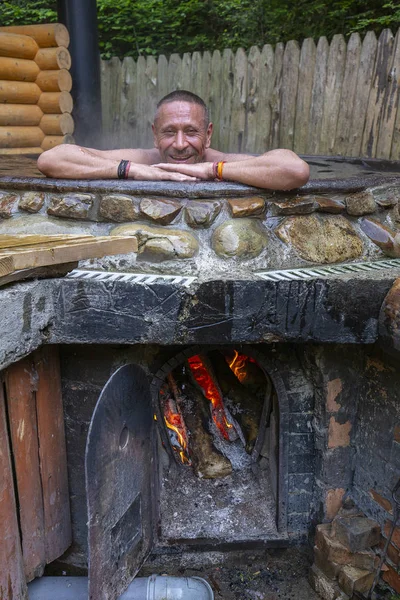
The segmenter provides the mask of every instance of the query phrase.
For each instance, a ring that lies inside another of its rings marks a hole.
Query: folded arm
[[[225,154],[209,149],[206,155],[207,162],[192,165],[163,163],[155,165],[159,168],[193,176],[206,180],[214,180],[214,175],[212,166],[215,161],[226,161],[223,167],[223,179],[266,189],[281,190],[288,190],[297,188],[307,183],[309,176],[309,166],[292,151],[283,149],[273,150],[256,157],[245,155]]]
[[[48,177],[68,179],[116,179],[119,164],[122,159],[131,161],[129,173],[129,178],[140,180],[151,180],[196,181],[195,176],[176,172],[170,172],[158,168],[152,165],[160,159],[157,150],[133,149],[123,149],[103,151],[73,145],[63,144],[45,152],[39,156],[38,163],[39,170]]]

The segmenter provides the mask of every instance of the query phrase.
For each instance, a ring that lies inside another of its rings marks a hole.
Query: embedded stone
[[[372,193],[368,190],[355,193],[348,196],[345,199],[347,211],[348,214],[354,216],[360,216],[373,213],[377,210],[377,206]]]
[[[362,230],[374,244],[378,246],[387,256],[394,258],[400,257],[400,233],[395,232],[388,227],[370,218],[360,219],[360,226]]]
[[[362,254],[363,248],[362,242],[354,228],[348,220],[341,216],[318,217],[314,216],[307,216],[289,217],[275,229],[276,235],[285,243],[292,246],[304,260],[317,263],[335,263],[357,258]]]
[[[261,197],[251,197],[247,198],[239,198],[229,199],[228,201],[230,212],[232,217],[237,218],[253,216],[263,216],[265,211],[265,199]]]
[[[180,212],[182,208],[182,204],[174,200],[161,198],[156,199],[148,198],[143,198],[140,203],[140,210],[141,214],[161,225],[167,225],[171,223]]]
[[[194,201],[187,204],[184,210],[186,221],[191,228],[208,228],[214,221],[221,211],[222,206],[220,202],[216,201],[210,201],[204,202],[198,201]]]
[[[345,205],[342,201],[335,199],[327,197],[318,196],[318,197],[313,198],[317,205],[317,211],[326,213],[335,214],[339,214],[343,213],[345,209]]]
[[[327,560],[340,565],[349,565],[361,569],[371,571],[375,569],[379,561],[379,557],[371,550],[366,550],[353,553],[338,541],[334,539],[325,525],[318,525],[316,529],[315,544],[320,551],[324,554]]]
[[[345,564],[341,569],[338,575],[338,581],[341,588],[349,597],[353,597],[354,592],[367,593],[370,589],[374,580],[375,573],[365,570],[359,569]]]
[[[372,546],[379,544],[381,537],[381,532],[380,525],[375,521],[366,517],[354,516],[347,517],[337,516],[332,523],[332,534],[335,539],[354,553],[368,549]]]
[[[117,222],[124,222],[136,220],[139,215],[139,209],[136,202],[132,197],[119,194],[110,194],[102,197],[100,201],[100,206],[99,213],[105,220]]]
[[[64,196],[52,196],[50,199],[50,203],[46,213],[59,217],[78,219],[88,219],[89,210],[93,204],[93,195],[89,194],[82,194],[72,193]]]
[[[39,211],[43,206],[45,199],[45,194],[41,192],[26,192],[23,193],[19,202],[19,207],[20,209],[31,213],[35,213]]]
[[[271,212],[272,216],[287,215],[296,215],[309,214],[315,211],[317,207],[316,203],[313,196],[297,196],[280,202],[274,201],[271,207]]]
[[[99,230],[95,230],[94,225],[98,225],[88,222],[73,222],[66,220],[62,220],[39,214],[35,214],[29,215],[23,214],[1,223],[1,233],[9,235],[30,234],[33,232],[36,234],[98,234],[107,235],[107,230],[103,229]]]
[[[212,238],[212,246],[217,255],[223,258],[228,258],[235,257],[243,259],[248,259],[257,257],[266,246],[268,238],[268,234],[266,229],[258,220],[241,218],[231,220],[227,220],[214,230]]]
[[[390,186],[380,186],[369,190],[372,194],[376,203],[383,208],[390,208],[395,206],[399,204],[400,198],[400,187]]]
[[[18,204],[19,196],[15,194],[11,193],[0,193],[0,217],[6,219],[11,218],[13,214],[18,211]]]
[[[198,241],[193,234],[182,230],[152,227],[141,223],[136,224],[122,225],[116,227],[111,230],[110,235],[114,236],[129,235],[137,237],[139,247],[138,252],[145,259],[156,262],[163,260],[170,260],[191,258],[197,254],[199,247]]]

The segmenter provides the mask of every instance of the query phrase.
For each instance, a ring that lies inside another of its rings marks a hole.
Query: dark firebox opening
[[[283,538],[284,532],[279,525],[278,497],[279,481],[279,400],[274,384],[262,364],[262,357],[248,349],[240,351],[233,347],[181,353],[174,358],[174,367],[167,372],[159,388],[156,419],[158,423],[160,468],[160,544],[189,544],[264,543]]]

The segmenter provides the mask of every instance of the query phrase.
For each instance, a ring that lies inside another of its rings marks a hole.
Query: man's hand
[[[184,163],[159,163],[152,166],[166,173],[189,176],[191,180],[214,180],[213,163],[209,162],[205,162],[203,163],[190,164]]]
[[[162,166],[187,166],[185,165],[147,165],[132,163],[129,172],[129,179],[149,181],[159,181],[163,180],[183,182],[192,182],[197,181],[198,177],[184,171],[172,169],[163,169]]]

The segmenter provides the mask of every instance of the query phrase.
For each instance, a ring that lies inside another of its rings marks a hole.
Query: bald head
[[[162,98],[157,104],[157,108],[154,119],[155,125],[160,113],[160,109],[163,105],[175,102],[184,102],[189,104],[193,104],[201,107],[204,118],[204,126],[206,130],[209,124],[209,112],[207,107],[204,101],[197,95],[189,91],[185,90],[175,90]]]

